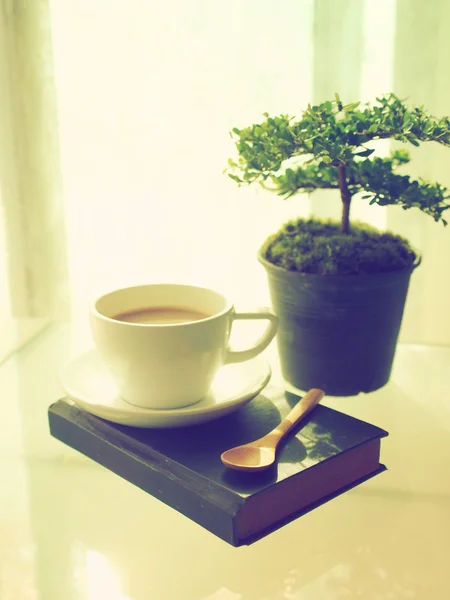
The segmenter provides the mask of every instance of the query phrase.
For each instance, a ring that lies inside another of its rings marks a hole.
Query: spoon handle
[[[281,422],[276,428],[273,433],[276,433],[278,438],[277,443],[297,424],[318,405],[325,394],[324,390],[313,388],[308,391]]]

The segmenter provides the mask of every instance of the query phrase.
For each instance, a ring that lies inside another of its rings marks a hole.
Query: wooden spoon
[[[222,462],[228,467],[236,470],[245,471],[259,471],[267,468],[275,462],[277,446],[283,437],[308,414],[314,409],[324,396],[325,392],[319,389],[310,389],[300,401],[295,406],[276,428],[261,438],[247,444],[235,447],[224,452],[221,456]]]

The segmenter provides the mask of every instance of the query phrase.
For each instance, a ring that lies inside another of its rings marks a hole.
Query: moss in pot
[[[379,231],[369,225],[350,222],[351,202],[367,202],[381,206],[396,205],[405,209],[416,208],[447,226],[445,211],[450,208],[448,191],[442,184],[413,179],[401,172],[401,167],[410,161],[406,150],[396,150],[387,157],[376,156],[372,142],[383,139],[392,139],[418,146],[421,142],[433,141],[450,146],[450,120],[446,117],[439,119],[431,116],[421,107],[410,108],[392,93],[378,98],[375,104],[362,106],[358,103],[343,105],[339,97],[316,106],[308,106],[299,121],[285,115],[273,118],[266,114],[264,122],[233,131],[239,157],[229,160],[229,176],[240,184],[257,183],[285,198],[301,192],[312,192],[319,189],[337,189],[341,199],[342,214],[340,222],[312,219],[298,219],[289,222],[265,241],[259,252],[259,259],[267,271],[272,302],[280,320],[278,344],[283,374],[290,383],[303,390],[318,386],[331,395],[353,395],[378,389],[389,380],[411,274],[420,261],[406,239],[392,233]]]

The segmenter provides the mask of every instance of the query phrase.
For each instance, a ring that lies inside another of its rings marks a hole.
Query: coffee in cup
[[[243,313],[236,312],[232,302],[219,292],[209,288],[180,284],[150,284],[116,290],[100,297],[93,305],[90,315],[92,334],[98,350],[109,368],[123,398],[129,403],[146,408],[171,409],[190,405],[200,400],[207,394],[218,371],[225,364],[249,360],[263,351],[274,338],[277,327],[277,318],[269,308],[263,308]],[[263,319],[269,321],[265,332],[252,346],[244,350],[233,350],[228,346],[233,321]]]
[[[205,319],[213,315],[184,307],[175,306],[161,306],[159,307],[148,307],[118,314],[113,316],[113,319],[125,322],[147,324],[164,324],[183,323]]]

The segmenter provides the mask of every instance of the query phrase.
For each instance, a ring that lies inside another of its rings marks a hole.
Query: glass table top
[[[450,523],[450,348],[399,346],[391,382],[380,391],[349,398],[326,398],[324,404],[378,425],[391,433],[382,443],[382,459],[388,471],[311,512],[251,546],[233,548],[182,515],[52,438],[48,432],[47,407],[63,395],[59,376],[66,363],[79,352],[92,346],[87,331],[77,324],[61,324],[50,327],[0,366],[0,386],[3,408],[0,435],[0,600],[325,600],[361,598],[365,599],[449,599]],[[273,344],[266,353],[273,366],[273,382],[282,384]]]

